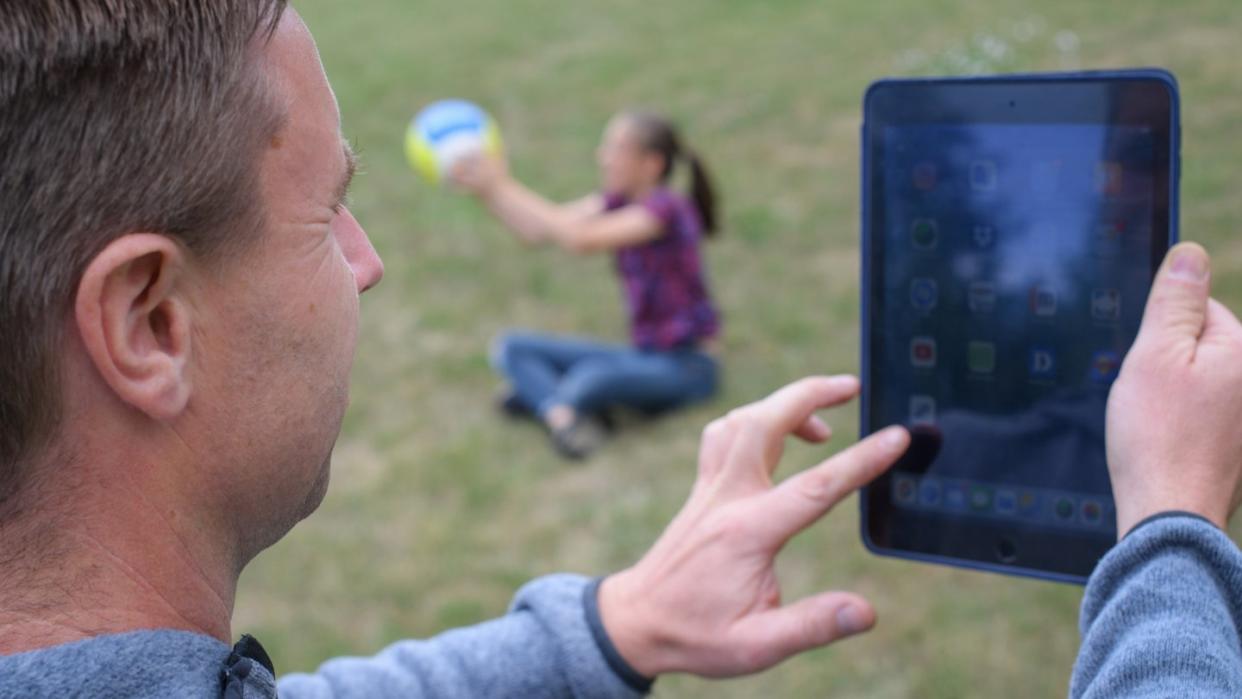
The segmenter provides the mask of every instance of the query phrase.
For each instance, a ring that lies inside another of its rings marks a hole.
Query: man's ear
[[[110,243],[89,263],[79,283],[75,300],[74,321],[83,343],[97,371],[119,399],[156,420],[171,420],[184,410],[190,397],[191,310],[185,299],[185,287],[188,282],[187,255],[170,237],[146,233],[126,235]]]

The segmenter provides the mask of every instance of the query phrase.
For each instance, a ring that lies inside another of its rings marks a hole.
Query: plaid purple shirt
[[[669,189],[659,187],[639,203],[664,225],[664,234],[651,241],[616,251],[616,269],[621,279],[626,302],[633,344],[642,349],[667,350],[694,346],[717,335],[720,324],[719,315],[712,303],[699,251],[703,228],[698,212],[686,198]],[[605,211],[612,211],[633,203],[618,195],[605,195]]]

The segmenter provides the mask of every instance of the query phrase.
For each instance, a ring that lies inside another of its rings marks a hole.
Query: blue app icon
[[[930,278],[914,278],[911,283],[910,292],[911,304],[916,310],[929,311],[936,307],[938,299],[938,289],[936,281]]]
[[[976,248],[983,250],[990,250],[993,246],[996,240],[996,230],[992,225],[982,224],[978,224],[973,226],[971,233],[971,239]]]
[[[940,481],[933,477],[925,477],[920,484],[919,489],[919,501],[921,506],[928,507],[936,507],[940,505],[942,496],[942,487]]]
[[[893,478],[893,495],[894,499],[898,504],[905,505],[912,505],[916,502],[917,496],[917,481],[912,477],[905,475],[899,475]]]
[[[969,178],[971,189],[976,192],[993,192],[997,186],[997,170],[996,163],[990,160],[980,159],[971,162],[969,172]]]
[[[1095,352],[1091,360],[1089,372],[1089,376],[1092,382],[1106,385],[1116,379],[1121,365],[1121,358],[1118,353],[1108,350],[1103,350]]]
[[[945,483],[943,491],[943,501],[946,508],[952,511],[964,511],[967,509],[968,501],[967,491],[964,485],[957,483]]]
[[[1033,347],[1029,349],[1028,360],[1029,377],[1034,380],[1051,380],[1056,378],[1056,355],[1052,349],[1045,347]]]
[[[996,492],[995,501],[995,509],[998,514],[1009,516],[1016,515],[1018,507],[1018,497],[1016,491],[1009,489],[1000,489]]]

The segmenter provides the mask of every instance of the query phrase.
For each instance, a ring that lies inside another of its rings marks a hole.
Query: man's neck
[[[0,550],[6,551],[4,566],[0,567],[0,656],[111,634],[147,629],[174,629],[202,633],[228,643],[231,635],[230,622],[238,572],[224,562],[225,556],[204,555],[203,546],[211,544],[186,536],[194,529],[174,511],[158,508],[126,488],[111,489],[126,496],[125,502],[76,503],[70,514],[51,518],[39,507],[39,521],[0,524]],[[215,561],[210,570],[199,561]]]

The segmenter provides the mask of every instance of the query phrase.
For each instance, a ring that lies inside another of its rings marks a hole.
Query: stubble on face
[[[349,376],[357,333],[358,286],[334,232],[342,173],[349,170],[348,153],[342,149],[339,115],[312,38],[293,10],[287,11],[261,60],[274,88],[287,105],[288,119],[262,158],[261,175],[267,224],[252,249],[216,284],[217,297],[210,302],[211,327],[201,373],[209,380],[199,407],[215,412],[206,420],[215,426],[219,460],[211,470],[229,479],[216,504],[225,510],[240,539],[242,563],[276,541],[319,506],[328,488],[332,449],[339,433],[348,402]]]

